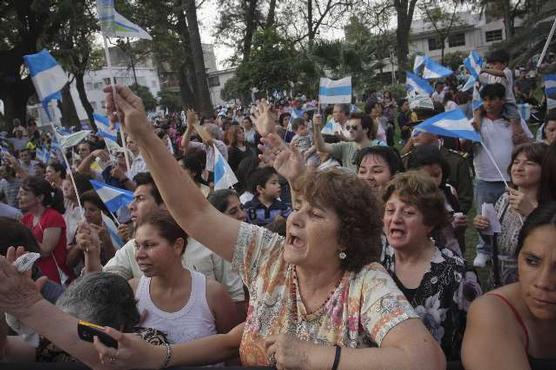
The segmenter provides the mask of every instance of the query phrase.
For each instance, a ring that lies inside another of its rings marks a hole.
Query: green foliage
[[[454,53],[449,53],[444,56],[444,65],[445,65],[455,71],[457,70],[459,66],[463,64],[463,61],[467,56],[468,55],[462,52],[452,52]]]
[[[144,86],[134,84],[128,87],[138,96],[142,99],[144,106],[146,111],[151,111],[155,109],[157,105],[157,101],[156,100],[148,88]]]
[[[159,105],[165,108],[167,108],[171,111],[179,111],[182,109],[183,103],[181,96],[178,92],[171,91],[166,89],[163,89],[158,93]]]

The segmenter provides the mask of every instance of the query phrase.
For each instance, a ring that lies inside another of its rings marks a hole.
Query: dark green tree
[[[155,109],[157,105],[157,102],[155,98],[147,87],[140,85],[132,84],[134,85],[129,86],[132,91],[138,96],[142,99],[146,111],[151,111]]]

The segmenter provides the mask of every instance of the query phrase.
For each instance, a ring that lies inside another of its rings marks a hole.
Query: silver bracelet
[[[172,354],[171,345],[167,343],[164,343],[164,344],[166,348],[166,355],[163,363],[161,367],[159,368],[162,369],[167,368],[169,364],[172,357]]]

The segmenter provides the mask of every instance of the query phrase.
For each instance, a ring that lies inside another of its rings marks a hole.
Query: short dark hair
[[[79,172],[73,173],[73,175],[75,182],[75,184],[79,193],[79,194],[76,195],[79,196],[84,193],[90,190],[94,189],[90,181],[91,180],[93,179],[91,175]]]
[[[84,275],[73,282],[65,291],[55,304],[65,312],[79,319],[89,321],[99,325],[112,327],[125,332],[130,332],[140,323],[140,315],[136,305],[135,295],[126,279],[116,274],[104,272],[97,272]]]
[[[507,51],[500,49],[502,50],[496,50],[490,53],[487,57],[487,63],[496,63],[496,62],[508,64],[510,59],[510,55]]]
[[[297,131],[300,126],[305,125],[306,125],[304,118],[298,117],[299,118],[295,118],[292,123],[292,128],[294,132]]]
[[[389,147],[385,146],[371,146],[360,149],[357,153],[355,164],[359,168],[364,158],[369,155],[375,155],[381,157],[387,164],[389,168],[390,172],[392,176],[397,173],[403,170],[403,165],[401,159],[399,155],[396,151]]]
[[[151,190],[150,192],[154,199],[157,205],[163,204],[163,200],[157,187],[155,182],[150,173],[146,172],[142,172],[135,175],[133,180],[137,186],[146,185],[151,185]]]
[[[556,121],[556,108],[552,109],[550,109],[547,113],[545,119],[545,124],[549,122],[550,121]]]
[[[193,180],[197,183],[205,183],[202,177],[203,165],[199,158],[193,155],[186,155],[182,160],[182,164],[183,168],[188,170],[194,175]]]
[[[536,228],[547,225],[551,225],[556,227],[556,201],[552,201],[544,204],[541,204],[528,216],[523,225],[521,229],[518,237],[518,241],[515,254],[516,258],[518,256],[521,250],[526,239]]]
[[[23,246],[26,252],[39,252],[40,248],[31,230],[17,220],[5,217],[0,217],[0,255],[5,256],[8,248],[11,246]]]
[[[63,179],[65,179],[66,175],[66,170],[64,166],[58,162],[49,162],[47,166],[47,167],[51,167],[54,171],[60,173],[60,177]]]
[[[156,209],[141,219],[137,226],[137,229],[144,225],[150,225],[154,227],[158,230],[160,236],[171,243],[175,243],[181,237],[184,241],[184,247],[181,253],[183,256],[187,243],[188,235],[177,223],[167,210]]]
[[[368,185],[362,180],[358,179],[355,175],[339,169],[332,169],[327,171],[317,172],[307,171],[294,185],[298,193],[303,196],[310,204],[317,204],[335,211],[340,223],[338,230],[338,243],[346,248],[347,258],[340,260],[340,265],[343,270],[358,272],[366,265],[372,262],[376,262],[380,259],[381,245],[382,224],[379,212],[380,206],[375,196],[368,189]]]
[[[84,205],[85,202],[88,202],[94,205],[104,213],[107,215],[110,215],[110,213],[101,199],[97,193],[93,190],[89,190],[89,191],[84,192],[80,197],[81,204]]]
[[[407,166],[407,170],[414,169],[418,169],[423,166],[430,165],[437,165],[441,167],[442,171],[442,186],[446,183],[448,176],[449,178],[450,169],[449,165],[445,158],[442,155],[439,148],[434,144],[430,144],[428,145],[421,145],[415,148],[415,149],[411,154],[408,161]]]
[[[340,106],[340,111],[344,113],[345,115],[349,115],[350,113],[350,105],[348,104],[335,104],[334,107],[338,106],[339,108]]]
[[[505,99],[506,89],[502,84],[498,83],[493,83],[495,84],[488,84],[483,87],[480,92],[480,95],[481,99],[496,99],[494,98]]]
[[[367,137],[372,140],[372,139],[376,138],[377,129],[378,129],[369,115],[357,112],[354,112],[350,114],[349,119],[352,120],[359,120],[361,125],[361,128],[367,130]]]
[[[250,188],[252,191],[252,193],[256,193],[257,186],[260,186],[264,188],[266,184],[273,175],[277,175],[276,170],[272,167],[265,167],[254,170],[249,179]]]
[[[556,142],[553,142],[548,148],[544,159],[542,163],[541,176],[541,188],[539,194],[539,204],[542,202],[552,201],[556,201]]]
[[[232,196],[238,197],[237,193],[233,190],[229,189],[220,189],[222,190],[217,190],[210,193],[207,199],[212,206],[222,213],[225,212],[229,205],[229,197]]]

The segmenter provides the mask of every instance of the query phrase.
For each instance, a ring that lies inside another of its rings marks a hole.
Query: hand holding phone
[[[103,327],[90,323],[86,321],[80,320],[78,323],[78,335],[81,340],[87,341],[92,343],[95,336],[99,339],[101,343],[108,347],[114,348],[118,349],[118,342],[113,338],[107,334],[103,331]]]

